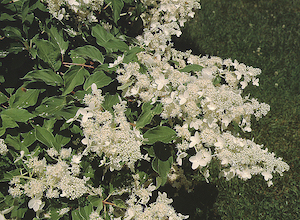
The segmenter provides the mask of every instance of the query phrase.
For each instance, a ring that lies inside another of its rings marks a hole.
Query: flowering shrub
[[[194,0],[181,1],[177,0],[147,1],[120,0],[116,1],[44,1],[45,5],[38,1],[31,4],[26,0],[21,0],[14,2],[2,2],[6,9],[16,13],[1,15],[1,20],[18,21],[23,23],[22,29],[18,26],[8,26],[3,29],[3,37],[10,46],[2,53],[2,59],[25,50],[34,62],[30,72],[22,77],[22,86],[3,90],[0,97],[2,125],[1,129],[0,152],[8,162],[9,170],[1,176],[3,182],[8,182],[7,191],[0,195],[2,199],[0,218],[28,219],[28,209],[33,210],[36,219],[92,219],[188,219],[188,215],[178,214],[172,206],[172,201],[165,192],[160,192],[160,187],[168,183],[179,190],[183,185],[189,194],[193,191],[194,183],[180,166],[188,165],[191,173],[203,176],[206,181],[210,181],[210,167],[213,159],[219,162],[220,176],[229,180],[236,176],[244,180],[250,179],[254,175],[261,174],[271,187],[273,175],[289,170],[289,166],[262,146],[240,137],[241,132],[251,132],[251,121],[253,115],[258,120],[270,111],[270,106],[242,93],[249,83],[259,87],[260,69],[247,66],[235,60],[193,55],[191,51],[181,52],[173,47],[171,35],[181,36],[180,29],[188,19],[194,16],[194,10],[200,9],[200,4]],[[140,19],[143,23],[142,34],[131,37],[124,35],[131,29],[118,24],[123,21],[134,23]],[[30,26],[39,26],[39,32],[32,34]],[[19,50],[13,49],[15,42],[24,46]],[[38,12],[47,14],[47,18],[38,17]],[[152,195],[158,190],[157,199]],[[71,18],[77,22],[72,25]]]

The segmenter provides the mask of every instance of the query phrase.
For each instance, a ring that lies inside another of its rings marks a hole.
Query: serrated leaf
[[[58,31],[56,27],[52,26],[51,27],[51,28],[47,30],[48,35],[50,36],[50,40],[53,44],[58,46],[59,49],[61,54],[64,55],[66,51],[68,48],[69,42],[64,40],[62,30]]]
[[[86,90],[94,83],[97,85],[97,88],[101,88],[110,84],[113,80],[109,77],[102,71],[94,71],[94,73],[88,77],[85,83],[84,84],[83,89]]]
[[[145,134],[143,135],[146,140],[145,139],[145,144],[149,144],[150,145],[158,141],[160,141],[164,143],[169,143],[176,138],[176,132],[172,129],[168,127],[164,126],[158,126],[153,128],[152,128],[145,132]]]
[[[161,113],[163,109],[161,103],[160,103],[155,106],[150,104],[152,103],[148,102],[147,103],[143,103],[142,108],[142,112],[138,119],[136,123],[136,127],[139,128],[143,127],[151,122],[152,118],[156,115]]]
[[[71,58],[77,56],[82,57],[86,59],[89,58],[94,61],[97,62],[102,63],[104,62],[104,58],[102,54],[96,47],[89,45],[85,45],[85,46],[77,48],[73,50],[71,50],[69,54],[70,54]]]
[[[64,75],[64,84],[65,88],[62,94],[63,95],[65,95],[73,91],[73,90],[76,86],[81,85],[84,83],[85,78],[86,78],[90,75],[88,71],[82,67],[78,66],[71,66],[71,67]]]
[[[28,110],[22,109],[10,108],[8,109],[3,110],[0,114],[3,115],[11,117],[12,119],[18,122],[26,122],[30,119],[36,116],[32,114],[27,111]]]
[[[12,108],[27,108],[27,107],[35,105],[38,99],[38,98],[40,91],[41,90],[33,89],[26,89],[22,87],[21,86],[11,98],[10,97],[9,103]]]
[[[197,71],[201,71],[203,68],[204,67],[196,64],[191,64],[189,65],[188,65],[182,69],[179,69],[180,72],[186,72]]]
[[[37,54],[41,60],[42,59],[44,62],[48,63],[51,68],[55,71],[57,71],[60,67],[62,63],[60,59],[61,54],[58,48],[57,48],[49,41],[38,39],[34,41],[38,49],[37,50]]]
[[[42,116],[47,116],[52,115],[56,113],[62,109],[66,104],[66,98],[62,96],[56,96],[52,97],[48,97],[43,100],[41,104],[41,105],[38,106],[35,111],[36,114]]]
[[[53,70],[49,69],[43,69],[41,70],[35,70],[31,71],[25,75],[22,79],[34,81],[38,81],[46,83],[48,85],[55,86],[59,86],[63,85],[63,81],[62,77],[54,72]]]
[[[54,148],[58,151],[60,151],[61,148],[59,144],[57,144],[53,135],[53,134],[46,129],[42,127],[36,125],[35,130],[36,139],[45,145],[50,148]]]

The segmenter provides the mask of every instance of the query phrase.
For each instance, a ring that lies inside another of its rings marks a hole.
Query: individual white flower
[[[28,206],[31,210],[32,209],[36,212],[42,209],[43,205],[43,201],[42,203],[41,199],[33,198],[28,202]]]
[[[158,75],[160,76],[155,80],[155,82],[157,85],[157,90],[161,90],[165,85],[169,83],[169,80],[165,78],[166,77],[162,74]]]
[[[73,155],[72,159],[72,163],[79,164],[81,161],[82,155]]]
[[[191,156],[189,160],[192,164],[192,169],[196,169],[200,166],[203,167],[207,165],[210,161],[212,157],[212,156],[209,150],[203,149],[201,151],[197,152],[197,153],[195,156]]]
[[[191,143],[189,144],[189,148],[191,148],[200,143],[200,136],[198,131],[196,131],[194,136],[190,137]]]

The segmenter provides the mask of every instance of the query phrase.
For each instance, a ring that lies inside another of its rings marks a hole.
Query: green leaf
[[[56,142],[54,137],[52,133],[50,132],[45,128],[38,126],[35,127],[35,132],[36,138],[37,140],[45,145],[50,148],[54,148],[59,152],[61,148],[59,144]]]
[[[26,89],[22,87],[20,87],[13,96],[12,95],[9,101],[9,105],[13,108],[27,108],[27,107],[35,105],[38,99],[38,98],[40,91],[41,90],[33,89]]]
[[[188,65],[182,69],[179,69],[180,72],[188,72],[195,71],[193,72],[197,71],[201,71],[203,68],[204,67],[196,64],[191,64],[189,65]]]
[[[88,71],[82,67],[78,66],[71,66],[71,68],[65,73],[63,77],[64,79],[64,83],[65,89],[62,94],[63,95],[70,94],[68,93],[72,92],[75,87],[84,83],[85,78],[86,78],[90,75]]]
[[[34,131],[32,130],[26,133],[21,134],[21,135],[23,138],[23,140],[21,142],[23,146],[27,148],[28,147],[32,145],[36,140],[36,136]]]
[[[60,146],[61,147],[63,147],[69,143],[71,139],[70,137],[67,137],[57,134],[56,133],[55,140]]]
[[[124,6],[124,2],[121,0],[112,0],[111,3],[112,1],[113,17],[114,21],[117,25],[117,23],[120,17],[121,12]]]
[[[144,127],[145,125],[149,124],[154,116],[161,113],[163,109],[162,106],[162,104],[160,103],[155,106],[154,106],[150,104],[152,102],[146,102],[148,103],[143,103],[142,108],[142,112],[137,121],[136,126],[138,128]]]
[[[19,135],[17,136],[12,136],[9,134],[8,134],[5,140],[5,143],[10,146],[11,146],[15,149],[19,151],[22,149],[22,145],[20,140],[20,136]]]
[[[103,108],[111,112],[113,112],[113,105],[114,105],[120,102],[118,94],[112,95],[106,94],[105,99],[102,105]]]
[[[0,20],[1,21],[6,21],[4,20],[9,21],[15,21],[14,17],[13,19],[14,15],[10,15],[6,13],[1,13]]]
[[[35,111],[36,114],[42,116],[49,116],[54,114],[61,110],[66,104],[66,98],[62,96],[55,96],[53,97],[48,97],[43,100],[41,104],[41,105],[38,106]]]
[[[28,110],[22,109],[10,108],[8,109],[3,110],[0,114],[3,115],[11,117],[12,119],[18,122],[26,122],[30,119],[36,116],[32,114],[27,111]]]
[[[111,50],[115,52],[118,51],[123,51],[121,52],[128,50],[129,50],[129,49],[128,45],[124,42],[116,38],[112,39],[110,39],[104,46],[106,49]]]
[[[168,127],[164,126],[158,126],[150,129],[143,135],[146,140],[145,139],[145,144],[149,144],[150,145],[158,141],[160,141],[164,143],[169,143],[176,138],[176,132],[172,129]]]
[[[143,49],[139,47],[134,47],[129,50],[130,51],[125,52],[124,56],[123,63],[136,62],[138,61],[138,59],[136,55],[138,53],[142,51],[143,51]]]
[[[7,128],[12,128],[19,127],[17,123],[16,123],[14,119],[9,116],[5,115],[1,115],[2,123],[2,127],[6,129]]]
[[[84,84],[83,89],[86,90],[94,83],[97,85],[97,88],[101,88],[110,84],[113,80],[109,77],[102,71],[96,71],[91,75],[89,76]]]
[[[0,93],[0,104],[4,103],[8,101],[8,97],[1,92]]]
[[[106,31],[101,25],[97,24],[96,26],[92,27],[92,36],[96,38],[96,40],[97,44],[105,48],[106,50],[111,51],[116,51],[120,50],[121,51],[128,50],[129,48],[127,44],[119,39],[115,38],[112,34]]]
[[[52,26],[51,27],[51,28],[47,30],[47,32],[50,38],[50,41],[59,48],[61,54],[64,55],[67,49],[68,49],[69,41],[66,41],[64,40],[62,30],[58,31],[56,27]]]
[[[22,79],[34,81],[40,81],[52,86],[59,86],[63,85],[63,81],[62,77],[54,72],[53,70],[49,69],[43,69],[41,70],[35,70],[31,71],[25,75]]]
[[[161,178],[161,185],[163,186],[167,181],[167,176],[172,166],[173,162],[173,158],[171,155],[167,161],[163,161],[159,159],[156,156],[152,161],[152,167],[154,171],[158,173]]]
[[[99,198],[99,196],[91,195],[89,195],[88,198],[87,198],[94,207],[97,207],[97,211],[101,211],[103,207],[102,198]]]
[[[4,33],[4,35],[5,37],[14,39],[22,41],[23,38],[22,35],[21,31],[17,28],[9,26],[6,26],[6,27],[2,29]]]
[[[82,57],[86,59],[89,58],[94,61],[97,62],[102,63],[104,62],[104,58],[102,54],[96,47],[89,45],[85,45],[85,46],[77,48],[73,50],[71,50],[69,54],[70,54],[71,58],[77,56]]]
[[[96,38],[96,41],[98,45],[105,47],[104,45],[109,41],[109,40],[114,38],[114,36],[105,30],[101,25],[97,24],[96,26],[92,27],[92,36]]]
[[[48,63],[51,68],[55,71],[57,71],[60,67],[62,63],[60,59],[61,54],[58,48],[57,48],[49,41],[38,39],[34,41],[38,49],[37,50],[37,54],[44,62]]]

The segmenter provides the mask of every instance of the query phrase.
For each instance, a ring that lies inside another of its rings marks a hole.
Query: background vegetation
[[[214,205],[214,212],[219,214],[222,219],[300,219],[300,201],[299,197],[300,165],[300,50],[300,1],[286,0],[201,0],[202,9],[197,13],[195,18],[185,25],[181,39],[175,39],[175,46],[180,49],[191,49],[195,52],[204,55],[218,56],[224,58],[232,58],[251,66],[261,68],[260,87],[248,87],[244,94],[251,93],[252,97],[257,97],[259,101],[267,103],[271,106],[271,110],[266,117],[262,118],[259,122],[253,121],[251,136],[244,135],[249,138],[254,138],[256,143],[265,145],[270,151],[274,152],[290,165],[290,171],[284,173],[283,177],[278,176],[274,177],[274,186],[268,187],[262,176],[254,177],[250,180],[245,182],[236,178],[228,182],[222,179],[215,181],[219,192],[217,201]]]

